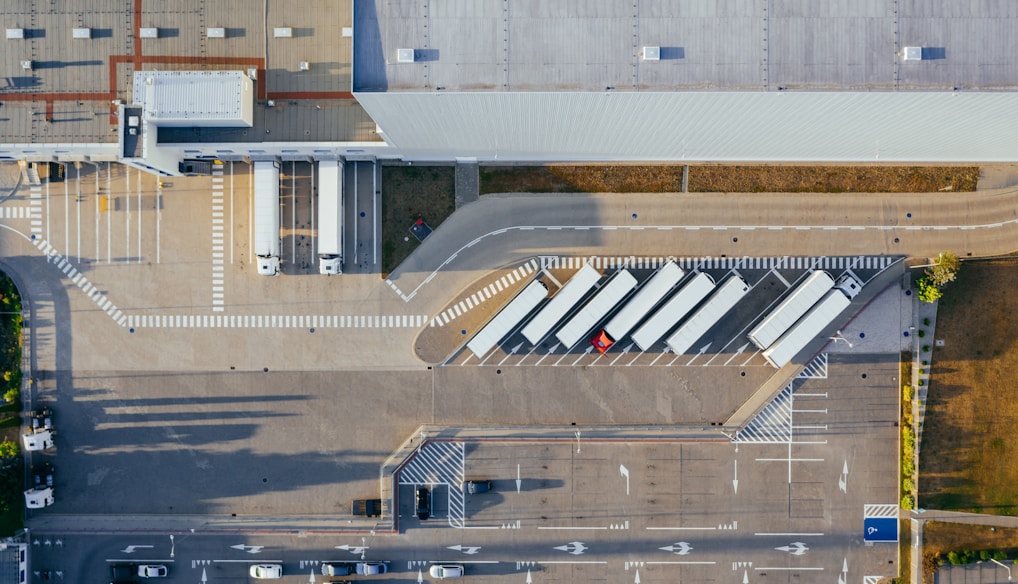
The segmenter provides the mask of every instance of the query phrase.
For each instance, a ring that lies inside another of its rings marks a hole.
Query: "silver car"
[[[167,577],[167,567],[164,565],[138,565],[138,576],[142,578],[148,578]]]
[[[437,564],[431,566],[429,572],[431,577],[439,579],[459,578],[463,576],[464,568],[462,565],[443,565]]]
[[[361,562],[356,564],[356,573],[359,575],[376,575],[385,574],[387,571],[387,566],[381,562]]]
[[[282,577],[282,565],[276,564],[259,564],[257,565],[252,565],[249,570],[249,575],[255,579],[278,579]]]

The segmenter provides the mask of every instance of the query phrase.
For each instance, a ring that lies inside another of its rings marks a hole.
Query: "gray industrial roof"
[[[609,86],[615,91],[763,90],[794,89],[856,91],[889,90],[1018,89],[1018,4],[1012,0],[643,0],[441,0],[361,0],[355,6],[354,88],[360,91],[602,91]],[[921,47],[924,61],[903,62],[901,54],[903,47]],[[661,47],[659,61],[642,60],[643,46]],[[413,49],[416,62],[397,62],[398,49]]]
[[[962,162],[1015,161],[1018,149],[1018,93],[908,92],[588,92],[584,93],[486,92],[374,93],[357,93],[358,100],[381,128],[388,143],[409,159],[447,159],[466,156],[487,160],[572,161],[869,161]]]
[[[194,0],[144,0],[136,23],[133,3],[110,0],[79,0],[55,3],[48,0],[18,0],[4,2],[0,22],[5,29],[23,29],[23,39],[0,39],[0,144],[35,144],[116,143],[115,120],[110,117],[112,99],[132,100],[132,74],[138,71],[203,71],[260,69],[254,127],[248,132],[198,132],[200,138],[221,140],[306,142],[311,141],[378,141],[372,122],[352,98],[352,0],[267,0],[253,4],[248,0],[217,0],[211,3]],[[157,38],[135,38],[134,27],[158,29]],[[90,38],[73,38],[73,28],[91,28]],[[208,28],[225,28],[225,38],[209,37]],[[275,36],[274,28],[288,28],[290,36]],[[183,141],[183,134],[168,133],[168,137]],[[32,69],[24,69],[21,61],[32,61]],[[266,105],[267,99],[278,102],[275,108]]]

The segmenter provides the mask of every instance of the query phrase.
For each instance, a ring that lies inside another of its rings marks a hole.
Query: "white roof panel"
[[[253,123],[253,109],[254,97],[253,84],[244,71],[141,71],[134,73],[133,94],[134,103],[142,104],[145,120],[161,126],[182,126],[251,127]]]
[[[741,277],[733,276],[720,285],[703,306],[686,321],[666,342],[670,349],[678,355],[684,353],[728,312],[749,292],[749,286]]]
[[[398,92],[394,93],[356,93],[357,100],[384,132],[388,142],[409,159],[453,160],[458,157],[505,161],[702,161],[931,162],[1015,162],[1018,155],[1018,92],[944,93],[882,92],[685,92],[681,93],[545,92]]]

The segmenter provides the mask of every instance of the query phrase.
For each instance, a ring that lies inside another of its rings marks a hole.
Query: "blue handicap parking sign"
[[[895,517],[870,517],[864,519],[864,540],[868,542],[898,542],[898,519]]]

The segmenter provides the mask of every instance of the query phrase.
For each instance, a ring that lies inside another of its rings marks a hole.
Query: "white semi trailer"
[[[748,337],[760,350],[765,350],[792,326],[834,286],[835,282],[829,273],[822,271],[815,271],[790,294],[755,327],[748,333]]]
[[[632,334],[632,339],[642,351],[647,351],[656,343],[673,327],[704,299],[715,288],[715,283],[712,277],[706,273],[700,272],[695,275],[675,294],[667,301],[641,326]]]
[[[733,276],[722,284],[718,288],[696,313],[695,313],[672,334],[666,341],[669,348],[677,355],[683,354],[691,348],[696,341],[705,334],[748,293],[750,287],[743,279],[737,276]]]
[[[522,334],[531,344],[536,345],[550,332],[554,326],[566,316],[570,309],[574,307],[594,286],[601,277],[600,273],[589,264],[585,264],[530,321],[522,330]]]
[[[862,286],[856,279],[850,276],[843,276],[838,282],[836,287],[826,293],[822,299],[818,302],[768,349],[762,353],[765,359],[773,366],[779,369],[787,364],[827,327],[849,306],[851,301],[859,292]]]
[[[585,334],[589,332],[617,305],[636,287],[637,281],[628,270],[622,269],[606,284],[602,287],[586,305],[578,312],[556,333],[556,337],[566,350],[577,344]]]
[[[627,334],[659,303],[684,276],[684,271],[673,261],[669,261],[654,274],[643,286],[615,315],[607,324],[601,334],[592,341],[597,349],[603,353]]]
[[[338,275],[342,273],[343,251],[343,162],[335,160],[323,160],[318,163],[319,176],[318,203],[318,253],[320,274],[329,275]]]
[[[279,275],[280,265],[280,223],[279,164],[275,161],[255,161],[254,166],[254,248],[259,275],[274,276]]]
[[[500,341],[544,300],[549,292],[542,281],[536,280],[526,287],[477,333],[467,346],[470,351],[479,359],[483,358]]]

